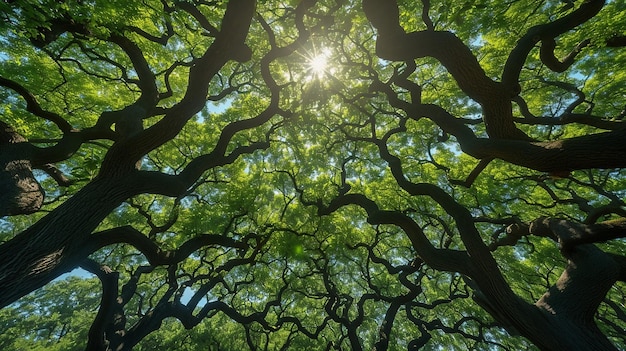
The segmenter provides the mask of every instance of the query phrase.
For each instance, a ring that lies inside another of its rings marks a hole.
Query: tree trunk
[[[536,303],[534,307],[540,313],[518,313],[517,319],[510,321],[522,334],[543,350],[617,350],[597,326],[594,319],[598,307],[618,278],[620,270],[619,265],[612,257],[593,245],[589,244],[571,248],[563,252],[569,263],[558,280]]]
[[[90,253],[82,248],[93,231],[111,211],[121,204],[123,200],[133,195],[128,179],[97,179],[87,185],[75,195],[32,226],[0,246],[0,309],[25,295],[43,286],[60,275],[73,269]]]
[[[588,326],[579,324],[565,316],[557,316],[546,313],[543,313],[543,317],[541,314],[530,317],[526,316],[518,316],[526,326],[532,326],[532,333],[524,332],[523,328],[520,329],[521,334],[536,345],[540,350],[551,351],[604,351],[617,350],[607,338],[598,328],[589,328]]]
[[[28,141],[5,123],[0,120],[0,217],[9,215],[26,214],[32,213],[38,210],[43,203],[44,197],[44,191],[36,180],[32,172],[32,168],[31,163],[23,153],[20,145]]]

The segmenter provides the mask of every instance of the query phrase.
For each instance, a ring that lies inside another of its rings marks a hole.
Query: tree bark
[[[591,244],[585,244],[578,239],[592,236],[602,241],[604,232],[613,237],[615,229],[620,227],[622,222],[588,225],[577,224],[562,220],[542,218],[532,222],[530,226],[518,226],[519,230],[542,237],[547,237],[561,242],[561,252],[568,261],[567,266],[557,281],[535,304],[541,315],[519,314],[519,321],[511,321],[515,326],[515,322],[522,328],[527,325],[537,325],[542,326],[531,333],[521,332],[543,350],[617,350],[597,326],[594,319],[599,306],[615,283],[623,277],[623,268],[616,255],[608,254]]]
[[[603,169],[622,168],[626,167],[626,128],[607,132],[586,135],[555,141],[535,142],[524,140],[511,140],[487,138],[478,138],[471,129],[460,120],[450,114],[439,106],[427,104],[419,105],[410,105],[396,106],[403,109],[413,118],[418,119],[425,116],[430,119],[446,132],[456,137],[462,150],[469,155],[481,159],[497,158],[513,164],[544,172],[566,172],[584,169]]]
[[[122,179],[96,179],[49,214],[24,231],[0,246],[0,308],[4,307],[25,295],[43,286],[58,276],[75,268],[88,254],[81,248],[92,232],[103,220],[106,216],[127,198],[133,195],[133,183]]]
[[[27,143],[27,140],[18,133],[11,127],[0,120],[0,217],[9,215],[30,214],[40,209],[44,199],[44,192],[32,173],[32,166],[30,161],[23,152],[20,144]]]
[[[111,146],[101,166],[98,177],[49,214],[17,236],[0,246],[0,309],[49,282],[57,276],[74,268],[90,253],[84,247],[91,234],[106,217],[112,211],[126,199],[139,193],[148,192],[160,186],[141,182],[142,176],[150,172],[140,172],[136,170],[136,162],[147,153],[174,138],[192,116],[204,107],[211,78],[230,60],[247,60],[251,53],[245,42],[256,5],[255,0],[239,0],[228,2],[220,31],[215,40],[190,70],[188,85],[185,96],[158,122],[146,130],[141,131],[138,124],[146,112],[138,109],[144,102],[123,111],[125,117],[136,120],[137,127]],[[222,134],[218,147],[223,148],[209,155],[211,159],[207,167],[195,167],[196,172],[189,172],[187,167],[182,187],[184,189],[212,165],[228,163],[239,155],[237,151],[255,151],[255,146],[239,149],[227,156],[223,156],[229,141],[240,125],[254,127],[267,121],[273,114],[269,110],[258,118],[231,124]],[[149,67],[131,42],[118,38],[117,42],[128,52],[141,80],[141,88],[147,100],[146,105],[153,105],[157,93]],[[28,189],[34,188],[30,165],[26,162],[13,164],[1,157],[16,157],[0,149],[0,166],[11,165],[10,173],[0,175],[19,181],[13,182]],[[73,134],[64,126],[64,140],[77,149],[83,141],[82,136]],[[21,199],[30,199],[24,191],[17,191],[19,204],[26,208],[36,202]],[[169,190],[156,189],[157,192],[168,191],[175,196],[182,192],[178,186],[169,184]],[[20,178],[15,174],[23,174],[32,181],[19,183]],[[17,89],[27,99],[31,96],[12,84],[12,88]],[[194,164],[204,161],[206,157],[197,159]],[[65,147],[61,141],[55,148]],[[164,176],[169,181],[175,180],[171,177]],[[3,79],[2,84],[11,84]],[[3,124],[3,133],[8,134]]]
[[[549,172],[565,172],[584,169],[601,169],[622,168],[626,167],[626,129],[587,135],[557,141],[537,142],[530,142],[518,140],[506,140],[478,139],[465,141],[459,140],[462,149],[472,156],[479,158],[498,158],[507,162],[540,171]]]
[[[383,140],[378,143],[381,157],[386,160],[398,184],[403,189],[413,196],[430,196],[454,219],[467,253],[464,267],[446,267],[471,278],[470,285],[475,291],[481,306],[504,326],[510,326],[544,350],[616,350],[608,339],[597,327],[593,319],[599,305],[609,290],[622,274],[621,264],[612,257],[591,245],[567,248],[563,253],[569,263],[562,277],[546,295],[534,305],[524,301],[513,292],[475,226],[475,222],[469,210],[459,204],[443,190],[431,184],[410,182],[405,176],[400,159],[391,154]],[[348,194],[343,196],[344,202],[335,205],[350,203],[358,204],[368,212],[368,222],[380,223],[375,220],[384,213],[385,223],[398,225],[411,237],[411,226],[403,225],[404,219],[392,216],[388,211],[382,212],[375,206],[355,195]],[[584,233],[571,234],[571,227],[565,227],[559,222],[540,222],[541,226],[530,226],[528,230],[534,230],[542,236],[559,237],[563,241],[584,236]],[[414,248],[426,264],[438,267],[435,263],[442,253],[425,250],[430,242],[424,238],[418,242],[414,241]],[[612,232],[618,224],[614,224],[608,228],[602,228]],[[446,259],[449,266],[453,261]]]

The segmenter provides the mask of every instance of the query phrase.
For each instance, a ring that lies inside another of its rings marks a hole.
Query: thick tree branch
[[[609,130],[626,129],[626,125],[624,122],[617,120],[609,120],[599,116],[577,113],[566,113],[557,118],[545,116],[534,116],[531,114],[525,115],[521,118],[514,118],[515,123],[531,125],[558,126],[572,124],[580,124],[589,126],[600,129]]]
[[[368,223],[377,225],[380,224],[388,224],[395,225],[403,229],[411,241],[420,258],[430,266],[436,269],[446,271],[459,271],[472,276],[473,268],[468,256],[464,252],[446,249],[439,249],[435,248],[425,235],[420,227],[411,218],[406,215],[396,211],[388,211],[379,209],[377,204],[363,195],[359,194],[347,194],[335,198],[326,207],[320,203],[313,203],[309,202],[306,204],[317,206],[319,215],[328,215],[347,205],[356,205],[364,209],[368,215]]]
[[[536,43],[544,39],[548,41],[547,48],[550,47],[550,40],[554,41],[555,38],[564,33],[587,21],[596,15],[604,6],[605,0],[590,0],[582,3],[580,7],[569,14],[552,22],[531,27],[527,32],[518,42],[516,46],[510,53],[504,68],[502,76],[502,83],[508,87],[519,86],[519,79],[520,73],[530,51],[534,48]]]
[[[38,102],[33,94],[23,86],[16,82],[0,76],[0,85],[13,90],[19,94],[27,103],[26,110],[34,115],[52,122],[65,134],[71,132],[72,127],[64,118],[57,114],[43,109]]]
[[[110,350],[109,345],[111,343],[116,344],[116,340],[121,338],[121,333],[106,333],[112,328],[112,324],[123,329],[124,312],[117,300],[119,285],[119,273],[112,271],[108,266],[102,266],[90,259],[86,259],[80,266],[87,271],[97,276],[102,285],[102,293],[100,305],[96,316],[89,330],[86,350],[94,350],[101,351]]]
[[[579,245],[604,242],[610,240],[626,237],[626,219],[624,218],[593,224],[584,224],[561,219],[549,218],[541,218],[534,221],[530,224],[529,231],[532,234],[538,234],[542,236],[547,233],[554,233],[558,238],[562,250],[567,250]]]
[[[600,304],[604,299],[607,293],[619,277],[620,269],[616,262],[608,255],[593,245],[580,245],[571,250],[568,255],[568,265],[553,287],[537,301],[536,305],[547,313],[565,318],[576,324],[587,327],[583,330],[591,334],[601,335],[594,321],[594,317]],[[617,350],[607,339],[603,337],[602,341],[606,350]]]
[[[539,218],[528,225],[516,225],[508,227],[506,236],[493,245],[513,245],[518,238],[527,235],[534,235],[551,238],[560,243],[562,253],[568,260],[568,265],[556,284],[537,302],[537,306],[551,314],[567,316],[577,323],[581,323],[596,331],[597,328],[593,320],[599,304],[604,300],[606,294],[616,281],[624,278],[626,260],[622,255],[607,254],[589,243],[600,242],[626,236],[626,220],[622,219],[589,225],[564,220],[549,218]]]
[[[556,58],[554,51],[556,47],[556,41],[552,38],[543,38],[541,42],[540,57],[542,62],[550,69],[555,72],[563,72],[569,68],[573,64],[576,57],[581,51],[585,47],[589,45],[591,41],[588,39],[581,42],[567,55],[561,59]]]
[[[363,8],[368,18],[380,33],[376,41],[376,52],[379,57],[390,60],[405,61],[426,57],[432,57],[440,61],[453,77],[461,89],[471,98],[481,104],[483,111],[483,118],[490,138],[530,140],[530,138],[514,126],[510,99],[519,93],[519,89],[508,89],[487,76],[472,52],[456,35],[450,32],[432,31],[426,31],[407,33],[399,26],[397,16],[388,14],[398,12],[396,1],[382,0],[363,0]]]
[[[609,132],[585,135],[557,141],[543,142],[528,142],[512,140],[499,140],[477,139],[466,144],[461,140],[461,149],[476,158],[493,157],[498,158],[510,163],[540,171],[556,173],[585,169],[603,169],[622,168],[626,167],[626,145],[622,142],[626,136],[626,128]]]
[[[2,244],[0,254],[0,309],[26,294],[46,284],[58,276],[75,268],[86,256],[84,246],[90,235],[105,217],[113,211],[124,200],[134,195],[140,178],[129,177],[129,182],[121,182],[117,179],[95,179],[86,185],[74,195],[57,207],[45,217],[17,235],[7,242]],[[68,230],[68,226],[73,230]]]
[[[174,265],[188,258],[194,252],[204,247],[216,245],[244,250],[248,249],[248,244],[234,240],[223,235],[215,234],[206,234],[196,236],[186,241],[175,250],[161,250],[157,244],[142,233],[131,226],[123,226],[92,234],[83,249],[86,254],[92,253],[106,246],[123,243],[130,245],[138,250],[147,258],[151,266],[170,265]]]
[[[603,169],[621,168],[626,167],[626,145],[622,142],[626,136],[626,128],[620,128],[613,131],[580,136],[562,140],[543,142],[534,142],[522,140],[505,140],[489,138],[478,138],[471,129],[460,119],[455,117],[439,106],[430,104],[410,103],[400,100],[390,86],[376,81],[371,88],[384,92],[387,96],[392,106],[404,110],[409,117],[418,120],[423,117],[427,117],[437,124],[445,133],[453,135],[457,138],[461,148],[467,154],[482,160],[497,158],[518,165],[540,171],[555,173],[569,172],[574,170],[598,168]]]
[[[604,169],[621,168],[626,167],[626,145],[622,142],[626,136],[626,129],[619,129],[614,131],[585,135],[557,141],[539,142],[531,142],[519,140],[500,140],[477,138],[469,127],[440,107],[435,105],[423,105],[416,107],[409,106],[407,113],[414,118],[424,116],[430,118],[446,132],[456,137],[462,150],[468,154],[479,159],[496,158],[518,165],[540,171],[549,172],[560,172],[595,168]]]

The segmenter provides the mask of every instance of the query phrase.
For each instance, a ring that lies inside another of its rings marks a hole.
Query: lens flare
[[[328,49],[324,49],[319,53],[315,55],[308,60],[308,68],[313,78],[322,78],[327,70],[330,51]]]

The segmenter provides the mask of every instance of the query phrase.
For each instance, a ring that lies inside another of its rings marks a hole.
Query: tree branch
[[[255,0],[240,0],[228,2],[220,33],[206,51],[189,70],[189,77],[185,95],[182,100],[172,107],[161,120],[148,129],[125,142],[114,144],[106,155],[101,168],[101,175],[112,174],[132,170],[136,162],[150,151],[162,145],[176,136],[193,115],[200,111],[205,105],[211,78],[230,60],[245,61],[250,58],[251,52],[244,42],[247,36],[255,7]]]
[[[541,61],[550,69],[555,72],[563,72],[569,68],[573,64],[576,57],[581,51],[585,47],[589,45],[591,41],[587,39],[579,43],[570,53],[560,60],[555,57],[554,51],[556,47],[556,41],[552,38],[544,38],[541,42],[540,55]]]
[[[507,87],[519,86],[519,77],[523,66],[529,53],[534,47],[537,42],[544,39],[548,41],[547,49],[550,45],[549,41],[566,32],[587,21],[596,15],[604,6],[605,0],[590,0],[582,3],[580,7],[569,14],[552,22],[531,27],[522,38],[520,38],[515,48],[511,51],[503,69],[502,82]]]
[[[26,110],[34,115],[52,122],[65,134],[69,133],[72,129],[72,126],[63,118],[57,114],[43,109],[37,101],[34,95],[24,87],[18,83],[9,79],[0,76],[0,85],[13,90],[19,94],[27,103]]]
[[[386,0],[363,0],[363,8],[368,18],[380,33],[376,41],[376,52],[379,57],[389,60],[400,61],[413,60],[417,58],[432,57],[440,61],[443,65],[454,78],[461,90],[471,98],[480,103],[483,109],[483,118],[490,138],[531,140],[513,124],[512,108],[510,99],[519,93],[519,88],[509,89],[488,77],[471,51],[454,33],[439,31],[425,31],[406,33],[399,25],[397,16],[387,14],[391,12],[395,14],[398,10],[396,1]]]
[[[100,305],[96,316],[88,332],[88,339],[86,349],[91,350],[103,351],[108,350],[107,344],[114,342],[122,336],[116,333],[107,333],[106,331],[112,327],[110,324],[117,324],[123,321],[124,312],[117,303],[119,279],[119,272],[113,272],[108,266],[102,266],[90,259],[85,259],[80,266],[87,271],[97,276],[102,284],[102,292]],[[112,317],[117,314],[117,318]]]
[[[67,187],[73,184],[75,182],[72,180],[67,178],[64,173],[59,170],[55,165],[51,164],[45,164],[36,168],[43,170],[47,173],[50,177],[56,181],[58,185],[63,187]]]
[[[94,252],[101,248],[114,244],[124,243],[132,246],[141,252],[152,266],[171,265],[178,263],[188,258],[190,254],[204,247],[216,245],[235,248],[241,250],[245,250],[249,247],[247,243],[240,242],[222,235],[214,234],[209,234],[199,235],[186,241],[175,250],[161,250],[157,244],[142,233],[131,226],[123,226],[92,234],[83,249],[85,253],[89,254]]]
[[[615,220],[607,221],[595,224],[584,224],[561,219],[551,218],[541,218],[531,222],[529,229],[530,234],[538,234],[543,237],[545,233],[554,233],[558,238],[558,240],[561,245],[562,250],[568,250],[575,246],[587,244],[605,242],[613,239],[626,237],[626,218],[620,218]]]

